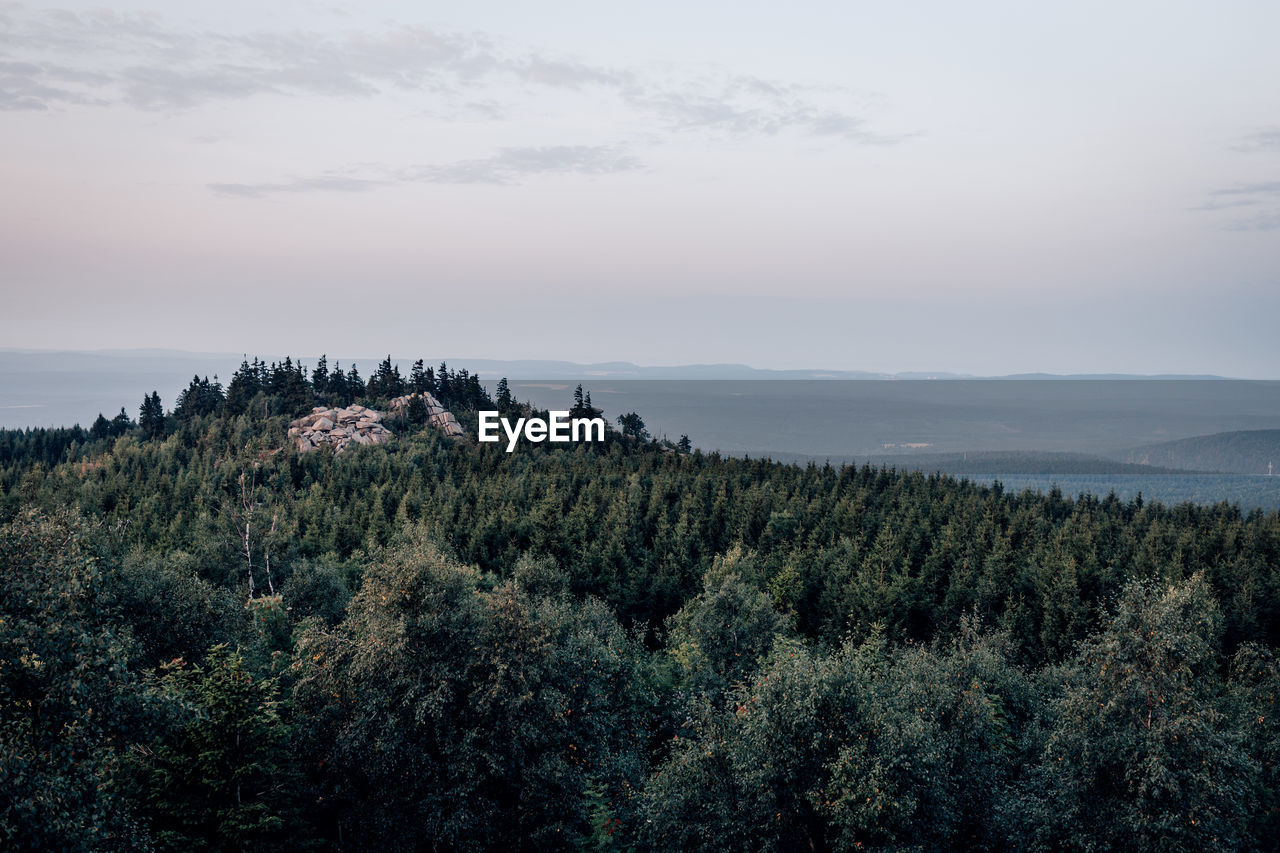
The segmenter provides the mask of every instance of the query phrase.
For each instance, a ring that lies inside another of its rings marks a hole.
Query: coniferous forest
[[[476,436],[476,409],[520,410],[502,383],[493,398],[469,372],[417,362],[406,376],[388,359],[366,380],[353,368],[246,361],[226,385],[199,377],[171,404],[155,394],[88,427],[0,431],[0,844],[14,850],[1273,850],[1280,846],[1280,513],[1004,490],[937,475],[723,457],[648,438],[640,413],[610,413],[620,428],[600,444],[502,446],[448,438],[411,405],[388,417],[393,442],[299,454],[286,437],[290,420],[316,407],[360,403],[383,411],[399,395],[430,392]]]

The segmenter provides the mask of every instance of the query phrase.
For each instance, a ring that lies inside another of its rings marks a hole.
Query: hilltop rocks
[[[441,405],[435,397],[427,393],[420,394],[415,393],[390,400],[390,404],[393,411],[399,412],[408,408],[415,397],[421,396],[428,416],[428,422],[452,437],[461,437],[465,434],[455,416]]]
[[[382,414],[358,405],[345,408],[315,407],[311,414],[291,422],[288,434],[294,441],[299,452],[305,452],[326,445],[332,446],[336,454],[353,442],[363,445],[380,444],[388,441],[395,436],[381,424]]]
[[[336,454],[351,444],[366,445],[382,444],[395,437],[382,423],[385,413],[354,404],[345,408],[315,407],[310,414],[291,422],[288,434],[300,453],[324,446],[331,446]],[[464,433],[455,416],[445,408],[431,394],[421,394],[429,423],[451,437],[462,437]],[[417,393],[390,400],[391,407],[398,415],[406,410]]]

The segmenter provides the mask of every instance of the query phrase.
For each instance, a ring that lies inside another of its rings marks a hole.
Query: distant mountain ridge
[[[984,375],[937,371],[912,371],[886,372],[817,368],[778,369],[754,367],[737,363],[720,363],[673,365],[640,365],[626,361],[583,363],[549,359],[440,358],[427,361],[464,364],[473,372],[485,378],[554,379],[632,378],[637,379],[731,379],[958,380],[975,379],[1030,380],[1225,380],[1230,377],[1204,374],[1058,374],[1033,372],[1002,375]],[[176,360],[211,365],[223,363],[237,364],[244,354],[233,352],[202,352],[157,348],[102,349],[92,350],[46,350],[13,348],[0,350],[0,372],[15,361],[27,365],[43,363],[58,370],[70,362],[80,363],[86,358],[135,362]],[[351,357],[344,353],[328,352],[327,357],[360,364],[361,370],[380,361],[385,354]],[[296,360],[314,365],[321,353],[280,353],[264,356],[265,360],[281,360],[288,354]]]

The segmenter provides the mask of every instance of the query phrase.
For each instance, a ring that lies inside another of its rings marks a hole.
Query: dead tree
[[[254,462],[248,474],[242,470],[237,480],[239,488],[239,503],[236,524],[240,539],[242,551],[246,560],[246,568],[248,583],[248,598],[252,601],[255,592],[254,555],[253,547],[255,519],[262,507],[257,498],[257,481],[258,463]],[[272,511],[270,528],[263,536],[262,548],[266,578],[270,596],[275,594],[274,586],[270,563],[270,540],[275,534],[278,521],[278,512]]]

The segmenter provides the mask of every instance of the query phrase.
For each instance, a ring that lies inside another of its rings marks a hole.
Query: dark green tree
[[[495,403],[499,412],[505,414],[514,411],[515,407],[515,401],[511,393],[507,378],[503,376],[497,384],[495,398]]]
[[[256,356],[252,365],[245,359],[233,375],[227,389],[225,405],[228,412],[234,416],[248,412],[253,400],[263,389],[263,385],[259,363]]]
[[[1216,669],[1216,651],[1222,627],[1221,612],[1203,579],[1197,576],[1178,586],[1164,587],[1144,582],[1130,583],[1105,631],[1083,644],[1063,678],[1065,689],[1054,710],[1052,728],[1026,800],[1028,843],[1040,847],[1153,850],[1231,848],[1247,844],[1246,826],[1257,805],[1255,781],[1258,768],[1225,718]]]
[[[157,392],[153,391],[150,395],[145,395],[139,411],[139,424],[147,438],[153,438],[163,435],[165,426],[165,418],[162,404]]]
[[[278,683],[274,678],[254,676],[239,653],[224,646],[215,646],[200,664],[169,666],[162,681],[187,707],[186,717],[135,759],[145,787],[153,835],[163,849],[178,850],[240,851],[250,849],[277,849],[299,842],[294,803],[299,781],[292,770],[287,732],[279,714]]]
[[[225,401],[225,395],[221,386],[216,380],[211,383],[207,377],[202,378],[194,376],[189,386],[180,393],[175,404],[174,415],[178,420],[183,421],[196,417],[202,417],[219,414]]]
[[[643,420],[640,415],[634,412],[631,412],[618,416],[617,421],[622,431],[623,435],[642,441],[647,441],[649,437]]]
[[[76,518],[49,519],[30,512],[0,529],[0,675],[0,846],[13,850],[73,850],[146,849],[150,842],[120,786],[119,765],[127,747],[145,740],[155,719],[151,700],[130,665],[132,650],[127,631],[113,621],[104,594],[104,577],[88,527]]]
[[[125,409],[122,407],[120,411],[112,420],[110,424],[110,432],[113,437],[120,437],[127,433],[133,425],[133,422],[126,413]]]
[[[628,786],[638,785],[644,739],[637,692],[636,645],[598,602],[579,605],[566,598],[535,596],[510,583],[489,592],[482,589],[480,575],[446,557],[419,532],[374,562],[346,617],[334,632],[311,629],[300,638],[296,668],[298,711],[317,723],[318,753],[333,756],[325,770],[339,832],[366,847],[402,847],[404,838],[429,839],[447,849],[564,849],[591,833],[595,802],[590,791],[604,789],[608,802],[620,803]]]
[[[327,356],[322,353],[311,375],[311,383],[314,394],[318,397],[323,397],[328,394],[330,376],[327,361]]]

